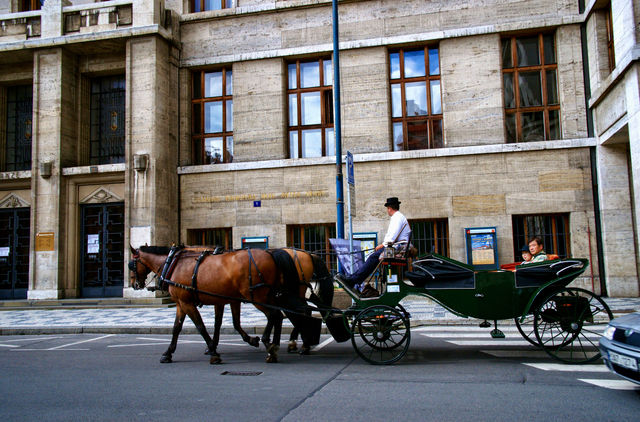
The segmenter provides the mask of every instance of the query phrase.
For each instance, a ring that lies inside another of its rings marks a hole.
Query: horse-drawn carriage
[[[163,362],[170,362],[185,315],[189,315],[207,343],[212,363],[220,362],[216,351],[223,306],[230,303],[234,314],[234,326],[243,334],[244,340],[255,346],[258,339],[250,339],[239,325],[239,303],[251,303],[264,312],[268,321],[262,340],[268,351],[267,361],[276,361],[283,311],[301,332],[306,346],[318,343],[320,320],[309,315],[319,313],[337,342],[351,340],[355,352],[366,361],[375,364],[390,364],[402,358],[408,350],[411,337],[410,315],[400,303],[408,295],[424,296],[431,299],[456,315],[494,321],[493,337],[505,337],[497,328],[497,320],[514,319],[519,331],[528,342],[543,349],[554,358],[570,363],[588,363],[600,358],[596,340],[613,316],[605,301],[585,289],[566,287],[588,267],[586,259],[559,259],[516,267],[512,270],[476,271],[473,267],[436,254],[425,255],[412,261],[404,258],[383,258],[369,281],[378,289],[379,296],[365,298],[348,286],[342,286],[353,299],[353,304],[346,309],[332,308],[333,280],[322,260],[309,252],[287,248],[273,251],[245,250],[216,254],[204,248],[164,248],[142,247],[131,251],[132,285],[137,288],[146,287],[148,273],[153,272],[159,276],[159,287],[168,290],[178,305],[172,343],[163,355]],[[209,337],[196,307],[201,304],[216,304],[216,329],[213,339]]]

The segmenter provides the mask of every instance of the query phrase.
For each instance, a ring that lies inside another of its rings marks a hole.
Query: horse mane
[[[296,291],[300,283],[299,275],[294,262],[290,255],[285,251],[281,249],[270,249],[269,252],[273,258],[277,267],[282,271],[284,282],[284,289],[291,293],[297,294]]]
[[[170,247],[162,246],[148,246],[144,245],[146,246],[140,246],[139,250],[143,252],[155,255],[168,255],[171,249]]]
[[[316,254],[310,253],[313,264],[314,272],[313,277],[317,284],[318,296],[324,306],[331,307],[332,305],[334,293],[333,279],[324,261]]]

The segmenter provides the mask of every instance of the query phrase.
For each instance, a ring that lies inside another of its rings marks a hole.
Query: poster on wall
[[[0,247],[0,257],[8,257],[10,254],[10,247]]]
[[[484,228],[469,228],[465,229],[467,248],[467,262],[475,267],[479,269],[498,269],[497,239],[495,227],[486,227]]]
[[[99,238],[99,234],[88,234],[87,237],[87,254],[98,254],[100,250]]]

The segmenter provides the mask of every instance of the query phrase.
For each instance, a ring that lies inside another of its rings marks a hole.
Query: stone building
[[[332,2],[325,0],[0,0],[0,299],[38,299],[113,296],[142,297],[152,293],[133,291],[126,273],[129,245],[220,244],[228,248],[293,246],[325,251],[337,228]],[[413,241],[421,252],[436,252],[467,263],[470,254],[468,229],[486,229],[496,234],[494,265],[514,261],[530,235],[542,235],[548,253],[589,258],[592,265],[575,284],[612,296],[638,296],[639,234],[637,217],[640,161],[639,5],[634,0],[485,0],[352,0],[339,2],[341,146],[355,157],[354,237],[369,241],[381,241],[387,222],[383,199],[396,195],[413,229]]]

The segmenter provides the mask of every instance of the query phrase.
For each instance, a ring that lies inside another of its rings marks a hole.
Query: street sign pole
[[[347,177],[348,187],[347,194],[348,214],[349,236],[349,249],[351,264],[351,268],[353,268],[353,236],[352,219],[355,215],[356,210],[355,203],[355,184],[354,169],[353,156],[351,152],[347,151],[346,161],[347,167]]]

